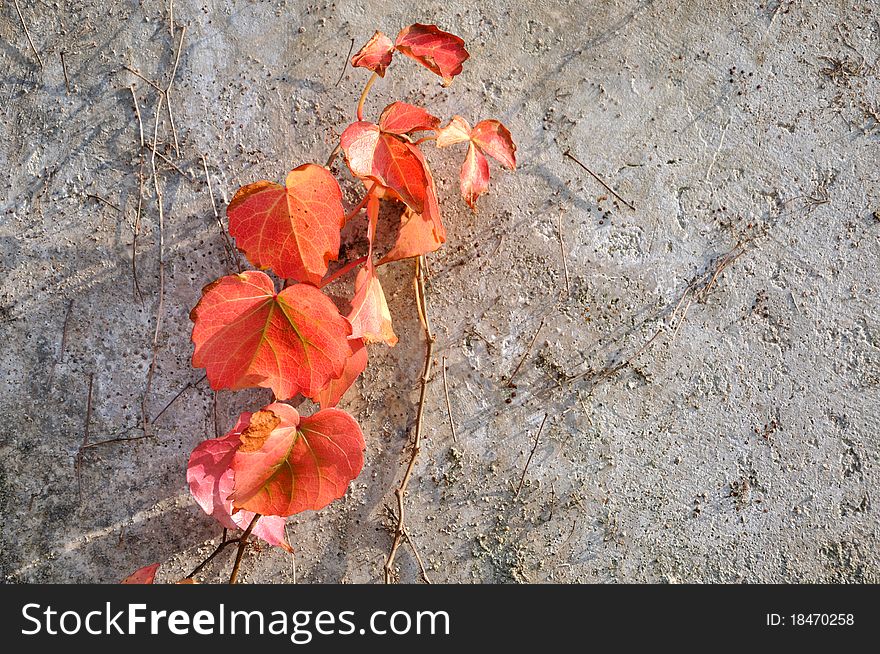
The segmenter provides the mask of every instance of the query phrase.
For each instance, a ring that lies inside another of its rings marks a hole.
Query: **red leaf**
[[[429,183],[423,162],[415,153],[415,149],[410,143],[405,143],[395,136],[381,132],[378,126],[372,123],[362,121],[351,124],[343,133],[340,140],[348,165],[353,174],[361,178],[373,180],[393,191],[402,201],[415,210],[421,212],[425,209]]]
[[[302,418],[291,405],[273,403],[251,417],[251,425],[241,433],[241,444],[235,454],[232,466],[235,474],[234,507],[267,515],[287,516],[307,510],[318,510],[344,495],[350,481],[358,475],[363,466],[364,436],[354,419],[343,411],[333,408],[323,409],[310,417]]]
[[[393,330],[391,318],[386,299],[380,282],[371,261],[368,261],[366,266],[359,271],[355,284],[356,293],[352,301],[352,310],[348,317],[349,321],[352,325],[352,337],[363,338],[368,343],[376,343],[383,342],[390,346],[396,345],[398,339]]]
[[[341,190],[333,176],[325,168],[312,164],[306,164],[291,171],[286,178],[286,187],[267,181],[260,181],[241,188],[228,206],[229,231],[253,265],[259,268],[271,268],[281,277],[318,284],[327,270],[328,261],[337,257],[340,243],[340,231],[345,219]]]
[[[376,31],[369,41],[351,58],[351,65],[354,67],[364,67],[376,73],[381,77],[384,77],[387,66],[391,63],[394,49],[394,45],[386,35],[381,32]]]
[[[433,222],[427,219],[421,214],[416,213],[407,207],[402,214],[400,231],[396,243],[377,264],[381,265],[393,261],[419,256],[435,251],[445,242],[445,229],[441,240]]]
[[[488,154],[510,169],[514,169],[516,164],[515,153],[516,147],[507,128],[497,120],[486,120],[479,122],[472,130],[464,118],[455,115],[448,125],[437,131],[437,146],[444,147],[466,141],[470,144],[460,172],[460,187],[462,195],[474,212],[477,198],[488,191],[489,172],[488,163],[484,155]]]
[[[242,413],[235,427],[226,436],[206,440],[196,446],[191,455],[187,469],[187,479],[191,493],[198,504],[208,515],[213,517],[226,529],[246,529],[254,517],[254,512],[242,511],[232,514],[232,502],[229,498],[233,490],[234,474],[231,467],[234,454],[240,443],[240,434],[250,423],[251,413]],[[263,516],[256,524],[252,533],[272,545],[278,546],[292,553],[292,549],[287,542],[285,530],[286,521],[283,517],[273,516]]]
[[[120,582],[122,584],[153,584],[156,573],[161,564],[157,563],[140,568]]]
[[[407,134],[415,131],[436,130],[439,126],[440,120],[420,107],[402,102],[394,102],[386,107],[381,114],[378,125],[381,132],[396,134]]]
[[[478,149],[472,141],[469,145],[465,160],[462,166],[460,174],[460,189],[462,196],[470,207],[475,211],[475,203],[478,197],[488,191],[489,173],[489,168],[487,159]]]
[[[403,29],[398,35],[395,44],[395,48],[443,78],[444,85],[450,84],[453,77],[462,72],[462,63],[469,58],[462,39],[452,34],[438,29],[436,25],[415,24]]]
[[[342,375],[338,378],[330,380],[326,386],[314,396],[313,400],[319,404],[322,409],[336,406],[340,400],[367,366],[367,350],[362,339],[351,339],[353,354],[346,362]]]
[[[288,399],[299,393],[311,398],[332,379],[341,376],[346,360],[353,354],[348,339],[352,328],[328,297],[309,284],[294,284],[276,294],[272,280],[260,271],[246,271],[240,274],[225,276],[204,288],[202,297],[190,316],[194,323],[192,339],[195,344],[192,366],[205,369],[212,388],[237,390],[257,386],[271,388],[278,399]]]
[[[516,166],[516,160],[515,156],[516,146],[509,131],[503,124],[496,120],[483,120],[476,125],[471,133],[470,139],[483,153],[492,157],[509,169],[514,170]]]

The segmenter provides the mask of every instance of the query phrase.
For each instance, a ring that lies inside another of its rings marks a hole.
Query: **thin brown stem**
[[[236,584],[242,559],[246,548],[248,544],[248,538],[256,525],[261,516],[260,514],[255,514],[249,525],[239,540],[238,549],[232,572],[230,577],[229,584]]]
[[[363,109],[366,98],[372,86],[378,78],[378,74],[374,72],[372,76],[369,79],[364,88],[357,105],[357,119],[362,122],[363,119]]]
[[[348,263],[321,281],[318,288],[323,288],[331,284],[351,271],[351,270],[364,263],[368,260],[368,256],[365,255]]]
[[[67,95],[71,95],[71,88],[65,58],[65,53],[63,50],[60,54],[60,58],[62,66],[62,70],[65,82],[66,91]]]
[[[412,144],[417,146],[423,143],[428,141],[437,140],[437,136],[435,135],[427,135],[413,142],[414,143]]]
[[[531,462],[538,445],[540,437],[549,414],[545,413],[544,417],[537,432],[534,444],[528,458],[519,483],[518,487],[514,496],[514,499],[518,498],[523,486],[527,471]]]
[[[338,87],[344,76],[345,71],[346,71],[349,59],[355,42],[355,38],[352,38],[350,48],[346,56],[342,70],[338,79],[334,87],[334,88]]]
[[[444,386],[444,391],[448,417],[452,435],[453,442],[457,442],[455,423],[452,416],[447,379],[447,358],[444,356],[442,360],[442,374]]]
[[[571,154],[570,150],[566,150],[563,155],[573,161],[597,181],[610,193],[621,202],[635,212],[635,207],[623,198],[610,186],[606,182],[579,160]]]
[[[358,214],[367,204],[377,187],[377,183],[373,183],[370,187],[365,195],[359,202],[347,215],[345,220],[348,222]]]
[[[329,169],[331,167],[340,151],[341,151],[341,145],[337,145],[331,153],[327,160],[325,164],[325,168]]]
[[[239,274],[242,270],[240,259],[235,255],[235,250],[223,225],[216,204],[206,157],[203,153],[201,156],[203,168],[211,202],[213,213],[219,229],[220,233],[224,240],[224,247],[233,267],[238,269]]]
[[[89,373],[86,416],[84,422],[83,440],[75,459],[75,470],[77,479],[78,495],[80,503],[82,499],[82,479],[81,475],[82,457],[82,450],[89,446],[90,432],[90,427],[92,412],[92,405],[93,389],[94,373]]]
[[[132,95],[135,112],[138,120],[140,143],[142,148],[144,147],[145,143],[143,125],[141,114],[134,85],[129,86]]]
[[[214,559],[228,547],[236,543],[239,543],[240,539],[238,538],[227,540],[225,541],[226,531],[224,528],[224,540],[221,541],[210,555],[193,569],[187,577],[192,578],[202,570]]]
[[[507,385],[510,387],[514,386],[513,381],[528,357],[544,325],[547,316],[543,316],[540,324],[527,348],[519,362],[510,375]]]
[[[175,58],[169,81],[164,91],[169,119],[172,130],[176,156],[180,156],[178,139],[171,103],[171,91],[178,67],[186,33],[188,27],[184,26],[181,29],[181,33]],[[173,3],[172,5],[171,31],[173,39],[174,26],[173,21]]]
[[[386,584],[392,582],[394,577],[394,564],[398,549],[406,533],[405,524],[405,495],[416,464],[421,447],[424,411],[426,402],[427,386],[431,375],[433,350],[435,339],[430,323],[426,296],[424,266],[424,254],[417,261],[414,281],[417,307],[423,327],[425,339],[425,355],[412,449],[403,479],[395,491],[397,502],[397,522],[392,545],[384,566],[384,580]]]
[[[156,165],[156,146],[158,135],[158,125],[163,102],[164,94],[160,93],[157,106],[152,146],[151,166],[158,211],[159,225],[159,246],[158,250],[159,268],[159,295],[155,326],[152,343],[152,353],[151,362],[148,370],[144,394],[142,402],[142,414],[144,435],[148,435],[149,421],[147,411],[152,381],[158,356],[159,342],[164,316],[165,272],[164,241],[164,219],[163,198]]]
[[[33,42],[19,5],[18,0],[14,0],[14,4],[28,41],[36,57],[41,69],[44,67],[42,59]]]

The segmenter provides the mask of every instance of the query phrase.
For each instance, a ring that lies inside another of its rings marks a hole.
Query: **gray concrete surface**
[[[229,271],[199,158],[205,153],[219,204],[245,182],[281,178],[295,164],[324,160],[352,114],[366,74],[348,69],[335,87],[352,38],[359,46],[378,28],[392,34],[411,22],[434,22],[465,38],[473,58],[447,91],[428,72],[401,58],[367,103],[370,116],[394,98],[428,103],[440,116],[498,117],[509,125],[519,145],[520,168],[514,175],[494,168],[490,192],[473,216],[457,196],[458,150],[430,151],[450,241],[430,262],[430,303],[459,439],[452,441],[440,374],[429,385],[424,452],[409,497],[409,529],[433,582],[877,582],[880,416],[878,71],[880,6],[875,2],[731,2],[615,1],[451,3],[435,1],[175,2],[175,20],[188,27],[172,97],[181,154],[174,152],[167,115],[158,118],[159,149],[181,172],[160,161],[167,265],[164,319],[148,410],[152,417],[186,387],[143,439],[141,412],[158,300],[158,215],[149,177],[136,252],[142,304],[132,288],[131,245],[138,200],[139,136],[129,87],[134,84],[149,140],[154,127],[156,92],[122,65],[165,83],[174,61],[166,2],[20,2],[43,67],[37,65],[11,0],[0,9],[0,171],[0,345],[0,569],[6,582],[114,582],[143,564],[163,561],[162,581],[181,576],[216,543],[220,531],[189,499],[183,471],[191,447],[216,430],[212,394],[190,363],[189,312],[204,284]],[[375,348],[369,370],[344,404],[365,426],[368,463],[346,498],[327,510],[290,519],[294,556],[263,548],[244,562],[244,581],[378,582],[390,539],[388,513],[413,418],[423,351],[408,262],[386,270],[383,279],[401,342],[394,350]],[[218,393],[216,423],[225,432],[239,411],[269,400],[265,392]],[[636,207],[630,211],[562,154],[568,149]],[[411,548],[399,554],[401,581],[420,580]],[[79,451],[87,426],[89,376],[94,380],[88,439],[105,443]],[[545,413],[547,417],[518,497],[516,492]],[[349,252],[363,248],[363,233],[348,232]],[[231,564],[224,559],[205,578],[222,579]],[[505,379],[524,358],[512,390]],[[349,201],[358,190],[343,174]],[[72,93],[66,93],[62,52]]]

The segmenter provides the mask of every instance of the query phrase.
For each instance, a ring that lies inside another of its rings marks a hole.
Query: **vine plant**
[[[239,189],[227,207],[229,232],[254,269],[222,277],[205,287],[192,313],[193,366],[204,369],[212,389],[269,388],[275,401],[252,413],[243,413],[227,435],[202,441],[191,454],[186,476],[195,501],[225,529],[222,543],[184,581],[189,582],[228,545],[238,545],[230,582],[234,584],[250,536],[290,551],[285,534],[286,517],[308,510],[319,510],[342,496],[363,467],[364,435],[353,417],[335,406],[367,366],[367,346],[380,343],[392,346],[398,342],[377,270],[387,263],[415,257],[416,306],[425,331],[427,348],[413,454],[397,492],[397,526],[385,569],[385,581],[391,581],[394,557],[404,535],[404,495],[418,453],[425,388],[430,375],[433,338],[425,305],[424,256],[438,249],[446,239],[434,181],[421,146],[432,140],[440,147],[468,143],[460,175],[460,193],[473,211],[478,197],[488,191],[488,155],[509,169],[515,169],[515,145],[507,128],[496,120],[482,120],[472,128],[462,116],[454,116],[446,126],[426,109],[399,101],[386,106],[375,123],[364,119],[364,105],[372,85],[385,74],[395,52],[409,57],[450,83],[469,56],[461,39],[432,25],[414,24],[402,30],[394,42],[378,30],[350,63],[372,72],[358,101],[355,122],[347,126],[325,167],[310,162],[289,171],[284,185],[262,180]],[[368,253],[328,274],[328,263],[339,255],[341,228],[365,212]],[[373,252],[381,199],[402,204],[399,233],[393,247],[376,262]],[[363,199],[346,211],[339,184],[329,170],[340,151],[352,175],[364,184]],[[322,289],[358,268],[349,312],[344,315]],[[304,417],[288,401],[300,395],[313,400],[321,410]],[[152,583],[158,563],[137,570],[124,583]],[[285,282],[279,291],[266,269]],[[240,537],[229,539],[228,530],[244,530]]]

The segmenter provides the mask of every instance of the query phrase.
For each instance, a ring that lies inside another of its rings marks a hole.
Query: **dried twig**
[[[138,201],[135,218],[133,226],[133,235],[131,247],[131,266],[134,291],[142,306],[144,302],[143,296],[139,286],[138,280],[136,258],[137,260],[137,241],[139,234],[142,211],[144,184],[144,171],[145,159],[143,149],[145,145],[143,122],[134,85],[130,85],[130,89],[138,125],[140,144],[140,165],[138,175],[139,186]]]
[[[403,531],[403,535],[407,542],[411,548],[420,570],[420,573],[425,583],[430,585],[432,583],[427,573],[426,567],[421,557],[415,542],[408,530],[404,526]],[[385,508],[392,521],[397,521],[397,516],[391,507],[386,505]]]
[[[42,59],[33,42],[23,15],[19,6],[18,0],[14,0],[14,4],[28,41],[36,57],[41,69],[44,67]]]
[[[143,127],[143,123],[140,111],[135,88],[133,84],[129,88],[131,92],[135,111],[138,122],[139,129],[140,143],[142,149],[145,145],[144,132]]]
[[[167,410],[178,399],[182,396],[184,392],[197,386],[207,378],[207,373],[196,381],[187,383],[150,421],[150,424],[154,424]]]
[[[127,65],[123,65],[123,68],[136,76],[151,86],[156,90],[162,95],[164,95],[164,91],[155,81],[151,80],[141,73],[136,69]]]
[[[566,157],[572,160],[588,173],[606,189],[611,194],[630,209],[635,211],[635,207],[629,202],[624,199],[611,187],[595,173],[579,160],[571,154],[570,150],[567,150],[562,154]]]
[[[187,27],[183,26],[181,29],[181,34],[176,53],[174,62],[169,81],[164,91],[165,99],[174,142],[176,156],[180,157],[180,152],[178,138],[171,103],[171,91],[178,67],[186,33]],[[172,14],[171,30],[173,39],[173,16]],[[171,10],[173,13],[173,3]]]
[[[189,181],[192,181],[193,177],[182,169],[170,159],[157,150],[155,154],[168,165],[182,176]],[[144,148],[151,152],[154,148],[154,144],[150,143],[145,145]]]
[[[86,197],[96,200],[108,206],[118,212],[122,214],[122,209],[117,205],[113,203],[101,196],[96,194],[91,193],[87,193]]]
[[[444,356],[442,360],[442,372],[444,387],[444,391],[449,422],[453,439],[453,442],[457,442],[455,423],[454,422],[451,411],[451,407],[448,388],[446,364],[447,358]]]
[[[211,554],[194,568],[187,577],[192,578],[208,565],[211,561],[224,551],[227,547],[240,542],[240,538],[226,540],[226,529],[224,529],[224,537]]]
[[[513,381],[528,357],[544,325],[546,318],[546,314],[541,320],[541,322],[526,350],[519,362],[510,375],[507,383],[508,387],[514,387]]]
[[[562,212],[560,211],[558,218],[557,224],[558,238],[560,246],[560,255],[562,260],[567,296],[570,296],[571,293],[569,272],[567,264],[567,258],[562,229]]]
[[[62,70],[65,82],[66,91],[67,95],[71,95],[71,88],[65,58],[65,52],[61,50],[60,54],[60,58],[62,66]]]
[[[355,38],[352,38],[350,48],[346,57],[344,63],[342,70],[338,79],[334,86],[334,88],[338,87],[344,76],[345,71],[346,71],[349,59],[355,42]]]
[[[540,436],[543,430],[544,426],[549,414],[546,412],[543,418],[538,431],[536,435],[534,444],[528,458],[519,483],[518,487],[514,496],[514,499],[518,498],[523,486],[527,471],[538,445]]]
[[[397,515],[397,523],[391,548],[384,565],[384,577],[385,583],[391,583],[394,575],[394,563],[396,555],[405,533],[405,495],[420,452],[427,387],[431,375],[433,350],[435,338],[431,328],[427,306],[424,269],[424,255],[417,260],[414,281],[417,307],[423,327],[426,344],[424,367],[422,376],[419,401],[416,418],[412,450],[404,476],[400,484],[395,490],[398,510]]]
[[[81,503],[82,500],[82,478],[81,474],[82,458],[82,450],[89,447],[90,427],[92,412],[92,407],[93,387],[94,373],[89,373],[87,402],[86,415],[84,422],[83,442],[77,452],[75,459],[75,471],[77,479],[78,494],[78,498]]]
[[[211,202],[213,213],[220,232],[224,240],[224,247],[233,267],[238,269],[240,273],[242,269],[241,263],[231,242],[228,234],[222,223],[213,192],[206,156],[203,154],[201,157],[207,185]]]
[[[60,344],[59,363],[63,363],[65,354],[68,337],[69,323],[70,318],[74,304],[74,300],[72,298],[68,304],[63,324],[61,340]]]
[[[142,403],[142,410],[143,428],[145,435],[148,434],[149,423],[147,411],[151,386],[159,349],[159,338],[163,322],[164,308],[165,280],[164,235],[164,219],[163,198],[156,166],[156,151],[155,146],[157,141],[159,120],[163,102],[165,95],[160,93],[158,97],[152,146],[151,166],[158,211],[159,223],[159,297],[152,346],[152,354],[151,361],[148,371]]]
[[[229,584],[236,584],[244,552],[248,544],[248,538],[256,525],[261,516],[259,513],[256,513],[245,531],[238,541],[238,550],[232,572],[230,577]]]

